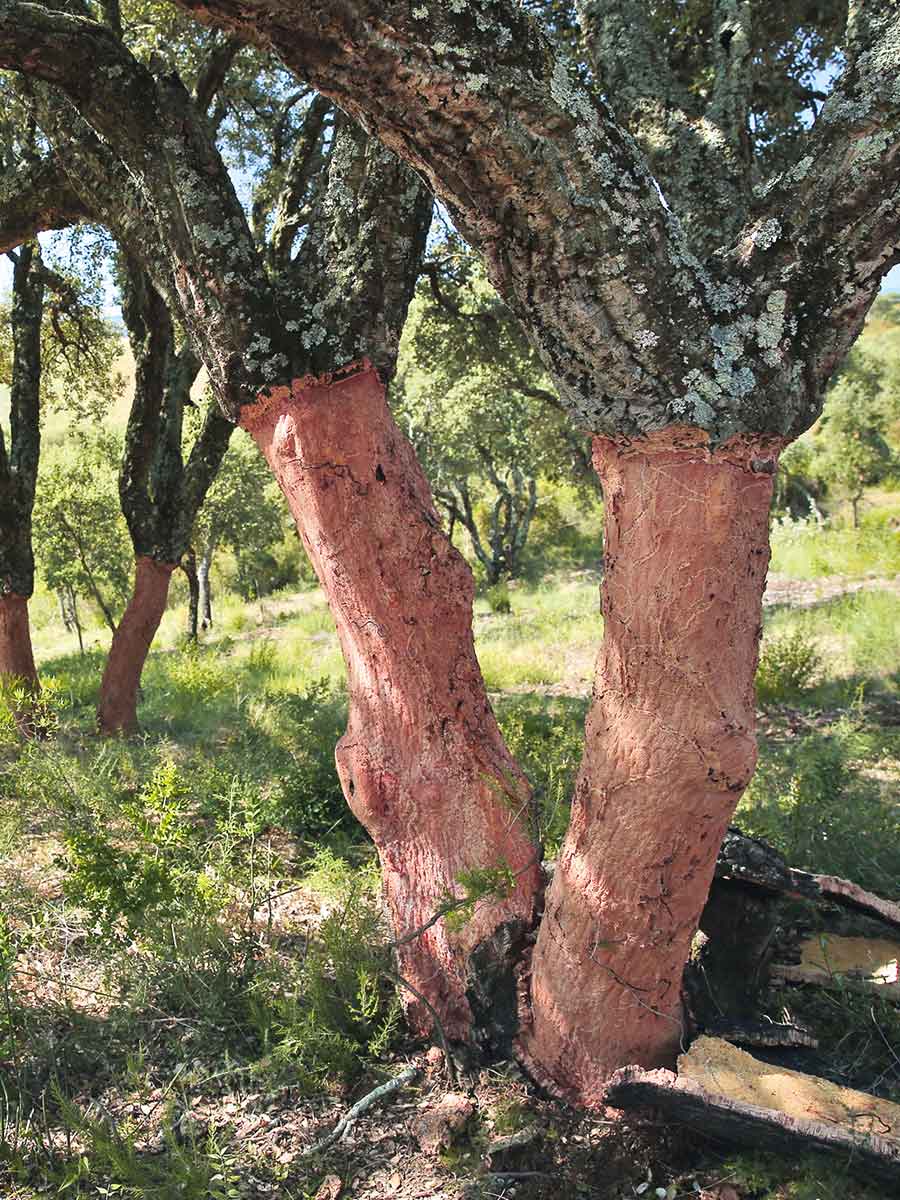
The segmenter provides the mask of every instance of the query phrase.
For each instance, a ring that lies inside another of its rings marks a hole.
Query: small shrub
[[[345,727],[346,703],[343,696],[333,690],[327,680],[321,678],[302,692],[267,697],[270,705],[275,711],[281,737],[292,762],[281,774],[273,787],[280,819],[287,828],[303,837],[312,839],[336,829],[353,827],[354,820],[344,798],[334,761],[334,748]]]
[[[278,656],[277,647],[271,639],[266,638],[254,643],[251,647],[247,660],[247,667],[249,671],[265,676],[271,676],[276,672]]]
[[[585,702],[559,698],[551,701],[529,697],[504,703],[498,710],[498,719],[504,738],[511,753],[526,773],[534,790],[540,828],[537,832],[548,854],[556,853],[568,824],[570,805],[575,776],[582,755]]]
[[[250,1013],[263,1045],[271,1046],[275,1059],[291,1069],[303,1089],[316,1092],[335,1077],[348,1083],[362,1072],[367,1056],[378,1056],[389,1047],[399,1026],[401,1005],[391,984],[391,958],[383,921],[370,888],[370,875],[354,873],[345,862],[327,854],[319,856],[308,882],[324,876],[336,906],[319,926],[315,938],[291,980],[259,976],[252,989]]]
[[[495,615],[508,614],[512,611],[510,591],[507,582],[499,582],[488,589],[485,594],[490,609]]]
[[[757,700],[763,705],[783,702],[796,698],[811,686],[821,671],[821,660],[815,643],[801,631],[795,631],[772,638],[763,643],[756,679]]]

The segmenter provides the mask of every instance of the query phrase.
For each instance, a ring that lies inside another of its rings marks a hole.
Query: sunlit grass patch
[[[869,574],[890,577],[900,572],[900,530],[891,526],[888,511],[884,510],[863,521],[860,529],[828,525],[820,526],[813,520],[793,521],[789,518],[774,521],[771,533],[772,555],[770,570],[775,573],[798,579],[810,579],[832,575],[863,576]]]

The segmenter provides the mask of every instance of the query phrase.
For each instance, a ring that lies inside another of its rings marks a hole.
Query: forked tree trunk
[[[471,628],[474,587],[470,569],[442,531],[426,480],[410,444],[393,422],[377,372],[365,365],[337,381],[300,380],[243,411],[242,425],[252,433],[282,487],[336,620],[349,678],[349,726],[336,751],[338,770],[349,806],[371,835],[381,858],[386,901],[398,939],[426,924],[449,896],[460,896],[459,873],[482,868],[508,867],[516,876],[511,895],[484,898],[461,930],[451,933],[442,919],[398,948],[399,972],[436,1009],[448,1038],[461,1042],[508,1043],[515,1026],[515,982],[512,969],[523,935],[533,924],[540,880],[537,852],[528,831],[529,789],[500,735],[475,656]],[[413,996],[408,1012],[415,1026],[424,1032],[434,1025],[426,1006]]]
[[[27,598],[15,593],[0,594],[0,685],[7,687],[21,686],[34,697],[39,691],[39,682],[31,642]],[[32,735],[36,731],[31,719],[30,705],[26,704],[14,713],[17,728],[24,735]]]
[[[608,1076],[622,1065],[672,1066],[682,1035],[681,979],[689,949],[712,879],[717,851],[739,797],[751,777],[756,760],[754,684],[761,624],[761,602],[769,556],[767,520],[778,448],[774,440],[735,440],[710,453],[700,430],[667,429],[631,443],[595,438],[594,461],[604,487],[606,524],[603,638],[569,830],[558,862],[532,962],[532,1024],[520,1041],[526,1062],[547,1085],[575,1102],[597,1106]]]
[[[125,611],[114,633],[102,680],[98,713],[98,728],[105,734],[137,729],[137,701],[141,676],[148,652],[165,610],[171,577],[176,564],[159,562],[146,556],[138,556],[135,561],[135,580],[133,592]]]

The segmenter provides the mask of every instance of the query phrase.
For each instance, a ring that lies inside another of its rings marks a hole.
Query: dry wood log
[[[726,834],[716,863],[716,878],[736,881],[795,898],[815,901],[832,900],[872,915],[887,923],[900,928],[900,904],[869,892],[850,881],[829,875],[818,875],[788,867],[781,855],[765,842],[747,836],[732,826]]]
[[[900,1107],[866,1093],[843,1088],[824,1079],[766,1064],[718,1039],[700,1038],[679,1061],[679,1074],[627,1067],[614,1074],[605,1094],[607,1104],[619,1108],[650,1106],[677,1120],[712,1137],[755,1148],[787,1153],[823,1152],[841,1158],[854,1173],[896,1184],[900,1183]]]

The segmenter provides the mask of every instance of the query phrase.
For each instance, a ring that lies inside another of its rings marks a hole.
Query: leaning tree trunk
[[[32,649],[27,598],[15,593],[0,594],[0,685],[7,687],[24,687],[29,696],[36,696],[39,691],[39,682]],[[31,706],[29,701],[14,713],[17,728],[23,735],[32,735],[35,728],[31,718]]]
[[[772,440],[736,440],[710,452],[700,430],[668,429],[633,442],[595,438],[594,459],[606,496],[604,631],[571,821],[547,900],[532,964],[532,1023],[520,1041],[525,1060],[546,1084],[573,1101],[598,1106],[608,1075],[625,1065],[672,1066],[682,1037],[681,975],[713,875],[717,850],[756,761],[754,682],[761,625],[761,602],[769,556],[767,518],[779,445]]]
[[[498,1048],[515,1032],[516,995],[513,965],[525,932],[532,927],[541,878],[536,849],[528,832],[529,788],[500,736],[475,656],[471,628],[474,588],[470,569],[442,532],[426,480],[409,443],[393,422],[377,372],[366,364],[337,381],[298,380],[243,411],[242,425],[252,433],[282,487],[335,617],[349,676],[350,708],[348,729],[336,749],[338,772],[350,807],[372,836],[380,855],[386,901],[398,939],[399,973],[436,1010],[448,1038]],[[467,872],[506,867],[516,876],[511,893],[483,898],[461,930],[450,930],[442,919],[408,941],[403,938],[426,924],[449,897],[462,895],[459,878]],[[434,1025],[427,1007],[413,993],[408,1015],[421,1031]]]
[[[137,729],[137,702],[141,676],[148,652],[165,610],[171,576],[177,564],[160,562],[145,556],[138,556],[135,561],[135,580],[133,592],[125,611],[114,633],[101,684],[98,724],[101,733],[112,733]]]

